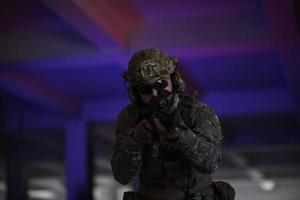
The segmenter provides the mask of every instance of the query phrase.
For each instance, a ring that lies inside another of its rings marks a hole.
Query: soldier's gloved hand
[[[187,130],[187,126],[185,124],[181,115],[178,111],[176,111],[171,115],[169,116],[168,121],[168,126],[165,132],[162,132],[161,135],[162,139],[168,142],[172,142],[171,143],[176,141],[180,138],[178,137],[184,137]]]
[[[152,141],[152,127],[149,121],[145,119],[144,119],[138,123],[132,130],[130,134],[131,138],[136,142],[142,144],[150,144]]]
[[[179,111],[175,110],[174,112],[170,114],[158,113],[157,115],[160,121],[167,129],[182,128],[186,128],[186,127],[185,123]]]
[[[183,119],[179,111],[177,110],[175,110],[173,114],[170,116],[168,120],[169,120],[169,126],[172,130],[172,128],[185,129],[187,128]]]

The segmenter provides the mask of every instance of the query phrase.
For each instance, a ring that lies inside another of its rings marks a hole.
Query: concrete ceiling
[[[188,85],[193,85],[193,89],[201,90],[201,98],[208,99],[207,103],[218,108],[222,105],[217,101],[211,101],[211,96],[218,96],[220,102],[229,98],[234,98],[233,93],[242,96],[248,95],[247,91],[252,91],[251,99],[262,102],[262,107],[268,107],[268,103],[262,99],[267,96],[261,95],[261,89],[267,94],[272,93],[271,100],[282,99],[281,105],[290,104],[285,110],[296,109],[299,102],[299,80],[296,74],[299,74],[299,59],[295,56],[299,54],[299,39],[298,28],[295,14],[298,8],[293,1],[278,1],[274,4],[267,0],[232,0],[224,2],[220,0],[208,1],[189,1],[183,4],[181,0],[171,1],[140,1],[136,0],[126,1],[91,0],[87,1],[29,0],[25,2],[18,0],[2,1],[0,10],[2,14],[0,32],[2,48],[0,55],[1,71],[0,75],[2,88],[14,95],[30,101],[35,104],[51,107],[54,101],[60,107],[64,107],[64,97],[83,106],[92,100],[100,102],[120,99],[123,103],[127,96],[120,73],[124,70],[132,53],[141,48],[152,47],[160,48],[168,53],[179,57],[183,70],[189,75],[185,78]],[[281,13],[284,17],[285,23],[279,23],[275,13]],[[227,105],[233,108],[240,101],[236,99]],[[244,109],[242,114],[251,113],[250,105],[249,110]],[[280,92],[284,97],[278,96]],[[36,80],[32,84],[30,80]],[[34,85],[40,85],[39,89]],[[77,109],[73,107],[71,112]]]
[[[181,59],[180,67],[188,86],[188,91],[198,90],[200,94],[199,99],[212,106],[220,117],[225,137],[224,166],[223,171],[215,174],[215,178],[229,180],[237,190],[239,199],[282,199],[296,199],[299,195],[297,188],[299,184],[299,163],[294,161],[299,154],[299,145],[300,63],[299,25],[300,21],[300,3],[296,0],[194,0],[188,1],[174,0],[29,0],[2,0],[0,4],[0,97],[0,116],[12,137],[24,145],[24,154],[28,160],[31,196],[38,196],[38,191],[49,188],[59,195],[52,199],[65,199],[63,157],[65,122],[74,118],[94,123],[97,137],[94,141],[102,155],[96,155],[97,174],[103,181],[103,175],[110,172],[108,159],[114,137],[113,123],[122,107],[129,102],[126,89],[120,75],[133,53],[142,48],[152,47],[159,48]],[[251,175],[253,171],[264,178],[275,180],[278,189],[271,192],[262,191]],[[3,182],[5,176],[3,162],[0,163],[0,198],[4,198],[5,186]],[[0,162],[3,157],[6,140],[0,140]],[[114,184],[106,184],[112,186],[109,191],[115,192],[121,186]],[[237,154],[232,154],[231,147],[235,148]],[[102,185],[97,183],[100,192]]]

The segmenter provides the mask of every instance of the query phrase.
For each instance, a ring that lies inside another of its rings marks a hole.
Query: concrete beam
[[[142,21],[142,16],[134,6],[127,0],[121,2],[117,1],[99,0],[91,0],[87,1],[75,0],[67,1],[69,0],[42,0],[45,5],[46,5],[78,31],[83,34],[83,36],[91,42],[97,47],[103,47],[101,39],[103,36],[103,31],[107,33],[110,37],[120,45],[124,47],[127,47],[131,34]]]
[[[91,65],[102,65],[100,66],[109,65],[116,65],[121,66],[125,69],[130,58],[136,50],[125,51],[122,49],[113,49],[107,50],[97,54],[80,56],[71,56],[59,58],[44,59],[25,62],[18,62],[5,66],[10,67],[17,67],[21,66],[29,69],[32,68],[61,68],[80,68],[85,67]],[[177,56],[181,60],[195,59],[208,58],[231,55],[241,55],[255,53],[262,53],[276,51],[276,45],[271,41],[267,41],[248,42],[242,43],[244,42],[225,44],[216,44],[204,46],[189,47],[171,48],[161,49],[171,55]],[[287,43],[283,39],[282,44]]]
[[[27,71],[23,71],[12,69],[0,70],[0,87],[10,92],[14,95],[25,99],[36,104],[57,109],[57,110],[73,114],[79,115],[81,108],[81,104],[79,100],[72,96],[68,95],[63,91],[59,89],[52,86],[45,81],[40,79]]]
[[[272,113],[289,112],[293,111],[296,107],[295,103],[292,98],[289,92],[283,87],[274,87],[270,88],[255,89],[251,89],[243,90],[245,89],[235,90],[215,91],[211,91],[206,93],[201,100],[209,105],[214,108],[220,117],[227,117],[243,115],[263,114]]]

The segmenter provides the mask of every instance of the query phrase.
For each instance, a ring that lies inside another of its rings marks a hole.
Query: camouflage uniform
[[[187,128],[183,136],[179,137],[175,142],[167,142],[163,140],[159,141],[159,157],[154,159],[151,155],[151,144],[145,145],[135,142],[130,136],[130,131],[143,117],[139,108],[135,102],[124,108],[119,115],[116,125],[116,140],[111,161],[114,178],[122,184],[127,184],[132,181],[134,177],[138,175],[139,179],[139,187],[138,191],[139,199],[146,200],[161,200],[165,199],[172,200],[184,200],[188,193],[197,195],[190,199],[215,199],[213,189],[211,186],[212,182],[211,173],[217,170],[220,163],[221,152],[220,147],[220,142],[222,138],[221,127],[216,113],[208,106],[198,101],[192,97],[180,95],[177,110],[182,118]]]

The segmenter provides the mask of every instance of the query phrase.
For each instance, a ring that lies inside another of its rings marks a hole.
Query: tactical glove
[[[171,114],[168,118],[168,120],[169,128],[173,129],[175,128],[182,129],[186,129],[186,126],[184,121],[179,111],[177,110],[175,110],[175,112]]]
[[[177,141],[180,137],[184,137],[187,130],[187,128],[182,118],[180,113],[176,110],[173,114],[166,117],[167,121],[166,123],[167,123],[166,131],[160,133],[163,140],[164,140],[171,143]]]
[[[152,141],[152,127],[149,121],[145,119],[144,119],[138,123],[132,130],[130,134],[131,138],[136,142],[142,144],[150,144]]]

